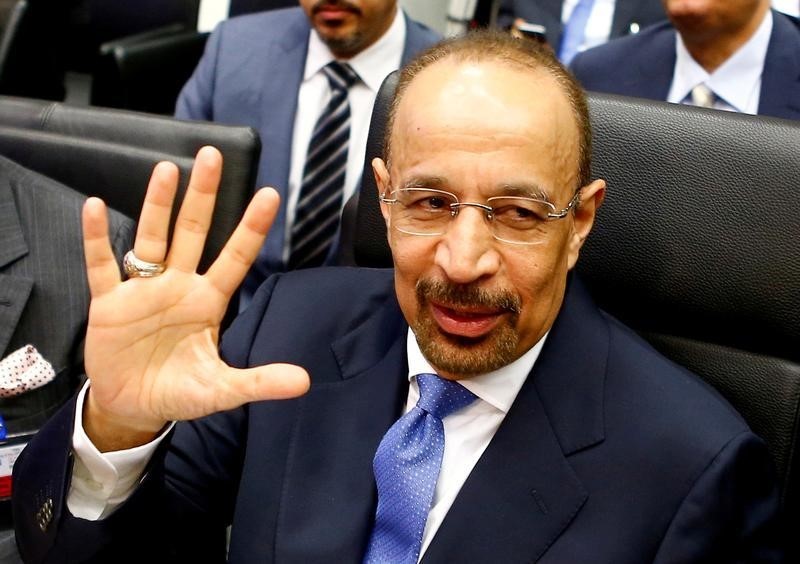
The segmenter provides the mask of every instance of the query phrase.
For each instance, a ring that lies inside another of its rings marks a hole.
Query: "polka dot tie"
[[[364,561],[368,564],[384,563],[401,564],[415,564],[419,556],[423,534],[441,466],[445,439],[442,419],[474,401],[476,397],[457,382],[443,379],[433,374],[421,374],[416,377],[420,388],[420,397],[416,406],[403,416],[387,431],[378,447],[373,464],[378,491],[378,504],[375,524]]]

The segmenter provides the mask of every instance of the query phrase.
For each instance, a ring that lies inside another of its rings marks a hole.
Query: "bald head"
[[[385,145],[385,160],[390,164],[394,151],[415,132],[406,128],[401,132],[398,128],[398,115],[412,113],[418,116],[427,115],[440,121],[470,119],[474,117],[491,117],[494,131],[513,131],[520,123],[520,119],[531,112],[531,101],[545,89],[554,95],[549,103],[564,104],[570,119],[551,123],[555,135],[562,133],[574,141],[574,146],[563,146],[564,152],[560,156],[572,171],[576,184],[575,189],[589,183],[591,163],[591,132],[585,95],[581,87],[548,50],[532,42],[513,38],[509,34],[493,31],[477,31],[464,36],[443,41],[419,56],[402,70],[387,123]]]

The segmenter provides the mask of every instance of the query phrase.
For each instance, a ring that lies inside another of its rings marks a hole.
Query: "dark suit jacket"
[[[328,268],[295,272],[271,278],[223,339],[222,351],[230,363],[241,367],[282,360],[306,366],[313,378],[310,393],[297,400],[258,403],[177,426],[170,444],[162,446],[137,492],[109,520],[93,523],[71,518],[64,502],[69,473],[73,405],[58,414],[28,447],[20,459],[15,510],[21,547],[29,562],[126,561],[208,562],[222,559],[221,538],[225,525],[233,521],[229,560],[233,563],[274,562],[360,562],[371,530],[376,501],[371,462],[381,437],[398,417],[407,394],[406,325],[395,298],[391,271]],[[776,562],[780,557],[768,548],[774,537],[777,490],[767,450],[728,403],[692,375],[662,357],[618,322],[599,312],[576,278],[540,357],[501,426],[461,490],[424,557],[424,563],[477,562],[605,563]],[[40,529],[36,513],[51,498],[53,519]]]
[[[666,101],[671,86],[676,58],[675,43],[676,32],[670,23],[666,22],[643,31],[638,35],[619,39],[578,54],[571,63],[571,70],[587,90]],[[800,21],[773,10],[774,24],[763,69],[758,114],[789,119],[800,119]]]
[[[557,51],[559,47],[563,30],[562,15],[563,0],[502,0],[498,15],[498,26],[509,27],[518,16],[530,23],[546,26],[548,43]],[[643,28],[667,18],[660,0],[616,0],[609,38],[621,37],[631,33],[632,26]]]
[[[57,377],[51,383],[22,395],[0,399],[0,412],[5,420],[9,435],[32,434],[73,394],[83,378],[83,343],[89,304],[89,292],[85,274],[81,228],[81,210],[85,196],[0,156],[0,359],[28,344],[33,344],[44,358],[52,364]],[[0,562],[17,562],[14,554],[10,502],[3,501],[0,507]],[[109,218],[112,240],[118,256],[130,247],[134,231],[133,221],[112,211]]]
[[[86,196],[0,156],[0,359],[27,344],[33,344],[44,358],[52,364],[57,376],[51,384],[19,396],[0,400],[0,412],[6,420],[9,433],[33,432],[62,404],[75,392],[83,373],[83,340],[89,305],[89,292],[85,273],[81,224],[81,209]],[[118,257],[131,248],[135,222],[112,210],[109,218],[112,243]]]
[[[278,190],[282,203],[272,229],[245,283],[245,293],[250,296],[269,274],[285,270],[282,259],[286,221],[286,206],[294,121],[297,108],[297,96],[305,67],[310,27],[308,19],[299,7],[247,15],[226,20],[210,36],[204,55],[194,73],[182,91],[177,102],[176,117],[183,119],[208,120],[227,124],[251,126],[258,130],[262,144],[257,186],[272,186]],[[406,63],[418,52],[438,41],[439,36],[429,29],[406,17],[407,34],[401,62]]]

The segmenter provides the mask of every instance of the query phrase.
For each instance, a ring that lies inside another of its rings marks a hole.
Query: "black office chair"
[[[667,356],[684,365],[712,384],[739,410],[754,431],[768,442],[782,485],[782,503],[788,525],[800,522],[800,473],[798,456],[800,413],[800,220],[795,195],[800,184],[800,123],[603,95],[589,96],[594,133],[593,175],[608,180],[607,197],[578,263],[578,271],[602,307],[638,331]],[[361,190],[345,207],[342,262],[377,267],[392,266],[385,228],[379,209],[370,160],[381,155],[387,108],[397,80],[396,73],[387,78],[377,98],[371,122]],[[789,545],[794,559],[800,556],[800,542],[793,534]]]
[[[165,159],[175,162],[182,172],[178,200],[182,199],[195,153],[202,145],[215,145],[223,154],[224,166],[220,190],[207,243],[200,267],[204,271],[218,254],[234,229],[253,193],[261,142],[252,128],[226,126],[212,123],[179,121],[169,118],[116,110],[71,107],[61,104],[16,98],[0,97],[0,154],[63,183],[83,193],[101,197],[112,207],[134,219],[138,218],[149,176],[155,163]],[[237,309],[235,302],[231,307],[226,323]]]
[[[229,16],[232,17],[239,15],[256,12],[283,8],[297,6],[297,0],[230,0],[229,12]]]
[[[100,51],[93,77],[90,99],[92,105],[168,115],[173,114],[180,91],[192,74],[203,53],[209,34],[187,29],[179,23],[103,44]]]

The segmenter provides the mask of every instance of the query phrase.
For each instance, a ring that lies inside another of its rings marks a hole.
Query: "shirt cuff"
[[[135,489],[149,461],[160,443],[173,427],[174,423],[169,424],[160,435],[150,442],[131,449],[101,453],[87,436],[82,425],[82,414],[85,396],[91,382],[87,381],[77,398],[72,441],[72,447],[75,459],[72,478],[67,499],[67,506],[73,516],[92,521],[102,519],[110,515],[123,503],[128,499]]]

